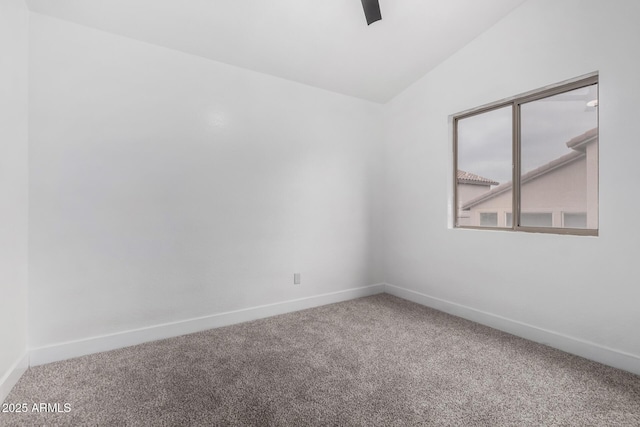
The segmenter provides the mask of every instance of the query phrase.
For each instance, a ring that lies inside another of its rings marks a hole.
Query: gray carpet
[[[321,425],[344,426],[402,426],[413,425],[456,426],[640,426],[640,377],[384,294],[246,323],[30,368],[4,402],[10,403],[48,403],[71,404],[68,413],[40,413],[0,414],[1,426],[28,425],[147,425],[229,425],[290,426]]]

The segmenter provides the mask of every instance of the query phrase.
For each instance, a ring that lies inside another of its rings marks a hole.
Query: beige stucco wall
[[[470,212],[461,210],[460,207],[465,203],[488,192],[491,188],[491,186],[485,185],[462,183],[464,184],[458,184],[457,189],[458,205],[458,225],[462,226],[471,225]]]

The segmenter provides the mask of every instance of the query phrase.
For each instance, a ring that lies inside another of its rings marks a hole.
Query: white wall
[[[369,285],[377,281],[373,271],[371,196],[378,150],[381,144],[382,106],[241,69],[36,14],[31,15],[30,73],[30,346],[35,349],[108,334]],[[293,286],[293,273],[302,273],[302,285]]]
[[[28,14],[23,0],[2,0],[0,4],[0,403],[4,398],[26,366],[27,342],[27,320],[28,196],[28,118],[27,99],[28,95],[27,80]]]
[[[389,125],[386,149],[385,267],[387,283],[415,292],[404,293],[451,311],[533,337],[560,346],[640,373],[640,319],[637,259],[640,230],[636,227],[640,201],[636,188],[640,179],[638,129],[640,113],[640,57],[635,53],[640,36],[640,3],[634,0],[607,2],[596,0],[529,1],[401,94],[388,105]],[[600,71],[600,237],[585,237],[451,229],[450,224],[453,182],[449,115],[594,71]]]

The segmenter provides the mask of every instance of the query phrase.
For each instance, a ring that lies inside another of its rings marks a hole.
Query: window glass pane
[[[457,120],[457,204],[456,223],[460,226],[470,225],[474,226],[503,227],[504,211],[512,208],[512,192],[511,188],[512,168],[512,106],[508,106]],[[480,211],[486,212],[488,209],[494,217],[482,216]]]
[[[507,212],[506,215],[506,227],[512,227],[512,214],[511,212]]]
[[[483,226],[489,226],[496,227],[497,225],[497,213],[493,212],[493,213],[482,212],[481,214],[480,212],[480,225]]]
[[[586,223],[584,228],[598,229],[598,97],[597,83],[586,87],[573,90],[527,103],[521,105],[521,203],[522,211],[520,225],[528,226],[569,227],[561,223],[562,211],[586,212]],[[550,212],[543,217],[539,214],[527,213],[527,211]]]
[[[564,213],[564,228],[587,228],[587,214],[585,211],[580,213]]]
[[[521,212],[521,225],[525,226],[536,227],[552,227],[552,213],[533,213]]]

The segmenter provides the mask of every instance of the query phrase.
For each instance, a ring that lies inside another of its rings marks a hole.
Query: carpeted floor
[[[384,294],[169,339],[30,368],[7,398],[6,404],[28,403],[28,413],[0,414],[0,425],[99,425],[110,426],[133,425],[156,426],[164,425],[385,426],[427,425],[442,426],[640,426],[640,377]],[[32,412],[33,403],[58,403],[61,413]]]

